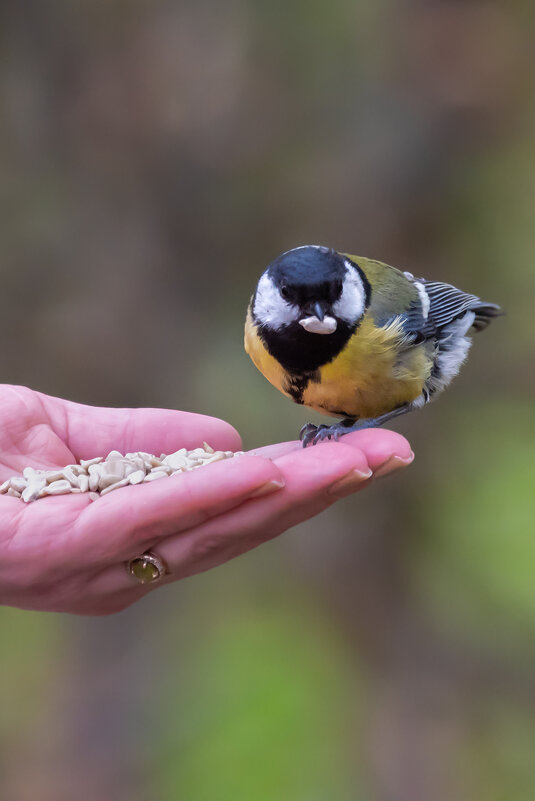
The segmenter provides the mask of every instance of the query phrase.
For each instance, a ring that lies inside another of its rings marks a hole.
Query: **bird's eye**
[[[343,287],[342,281],[334,281],[330,288],[330,293],[333,301],[334,300],[338,299],[342,293]]]
[[[280,287],[280,293],[282,297],[286,300],[290,300],[290,291],[288,287],[284,284],[283,283]]]

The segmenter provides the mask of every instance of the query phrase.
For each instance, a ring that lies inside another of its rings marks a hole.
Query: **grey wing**
[[[412,282],[418,291],[418,298],[414,298],[410,306],[400,317],[406,337],[406,344],[409,348],[413,345],[421,343],[433,343],[434,348],[432,373],[426,383],[421,396],[411,403],[411,408],[417,408],[428,402],[432,396],[442,391],[458,372],[467,355],[470,345],[470,339],[466,336],[471,329],[481,330],[487,326],[493,318],[502,314],[500,306],[483,302],[476,296],[462,291],[449,284],[414,278],[409,272],[404,275]]]
[[[473,326],[476,331],[482,330],[490,323],[493,318],[498,316],[502,313],[499,306],[481,301],[477,296],[464,292],[449,284],[422,279],[421,283],[429,299],[429,320],[433,323],[436,330],[441,329],[460,317],[467,311],[473,311],[475,315]]]
[[[402,321],[404,331],[407,338],[405,344],[409,345],[435,338],[440,339],[447,335],[447,331],[441,332],[468,312],[474,312],[474,320],[470,327],[478,331],[483,329],[490,323],[493,318],[502,314],[500,306],[481,301],[477,296],[464,292],[449,284],[416,278],[406,271],[405,275],[418,290],[418,295],[404,313],[396,317]]]

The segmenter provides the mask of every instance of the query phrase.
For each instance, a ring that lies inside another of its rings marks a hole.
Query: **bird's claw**
[[[307,447],[311,442],[315,444],[315,440],[319,427],[311,423],[307,423],[302,427],[300,432],[299,437],[303,444],[303,447]]]
[[[301,429],[299,435],[299,439],[303,442],[310,433],[313,437],[316,432],[318,427],[311,423],[306,423]]]
[[[342,434],[345,433],[343,427],[339,425],[335,425],[329,426],[324,424],[317,426],[311,423],[308,423],[302,427],[299,437],[303,444],[303,447],[307,447],[311,442],[314,446],[321,441],[333,439],[337,441]]]

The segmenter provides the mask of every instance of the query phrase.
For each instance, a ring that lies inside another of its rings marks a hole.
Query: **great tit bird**
[[[379,426],[408,411],[422,407],[448,386],[464,362],[471,344],[467,334],[484,329],[501,311],[499,306],[485,302],[448,284],[418,278],[375,260],[346,254],[321,246],[303,246],[285,252],[269,265],[260,278],[249,305],[245,328],[245,348],[255,365],[273,385],[297,403],[328,415],[343,418],[338,424],[317,426],[309,422],[301,430],[300,437],[304,446],[360,429]]]

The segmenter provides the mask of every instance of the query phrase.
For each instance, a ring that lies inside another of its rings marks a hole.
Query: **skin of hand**
[[[50,496],[29,504],[8,495],[0,495],[0,603],[29,609],[96,615],[119,612],[161,585],[215,567],[253,548],[327,508],[338,499],[368,486],[374,478],[410,464],[414,456],[405,438],[393,432],[377,429],[348,434],[339,442],[326,442],[305,450],[299,441],[275,444],[177,476],[137,486],[128,486],[92,502],[86,494]],[[91,407],[47,396],[24,387],[0,386],[0,483],[29,466],[45,469],[60,467],[116,450],[172,453],[181,447],[194,448],[205,440],[216,449],[241,450],[240,436],[228,423],[208,416],[179,411],[152,409],[123,409]],[[155,584],[140,585],[126,572],[125,561],[141,554],[150,549],[166,560],[171,572]]]

